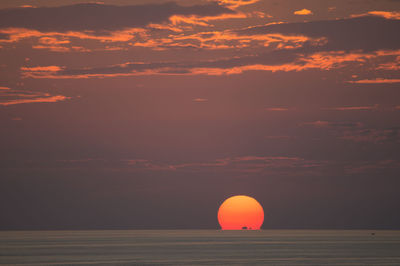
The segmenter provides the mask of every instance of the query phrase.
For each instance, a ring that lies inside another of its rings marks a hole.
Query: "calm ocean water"
[[[288,265],[400,265],[400,231],[330,230],[277,230],[243,231],[191,230],[107,230],[103,231],[0,231],[0,264],[5,265],[180,265]]]

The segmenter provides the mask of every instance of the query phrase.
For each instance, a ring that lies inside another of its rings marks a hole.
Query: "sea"
[[[212,230],[103,230],[101,231],[0,231],[0,265],[283,265],[287,266],[308,265],[372,265],[376,266],[393,265],[400,266],[400,231],[386,230],[249,230],[232,231]]]

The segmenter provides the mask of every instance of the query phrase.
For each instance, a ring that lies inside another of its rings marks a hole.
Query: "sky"
[[[400,31],[400,0],[371,1],[367,0],[219,0],[215,1],[109,0],[94,2],[75,0],[2,0],[0,8],[0,230],[81,229],[218,229],[217,212],[223,200],[234,195],[246,195],[256,198],[263,206],[265,214],[264,229],[309,228],[353,228],[399,229],[400,225]]]

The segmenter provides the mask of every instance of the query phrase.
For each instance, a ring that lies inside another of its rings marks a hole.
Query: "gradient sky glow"
[[[3,0],[0,6],[0,229],[213,228],[218,228],[217,211],[223,200],[234,195],[248,195],[258,199],[265,211],[264,228],[400,228],[400,34],[400,1],[338,0],[221,0],[217,1],[107,0],[98,3],[74,0]]]

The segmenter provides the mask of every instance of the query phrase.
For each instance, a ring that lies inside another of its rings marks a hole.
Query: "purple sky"
[[[201,228],[218,228],[217,209],[228,196],[243,194],[254,197],[263,205],[266,216],[263,228],[400,228],[400,184],[400,0],[375,1],[261,0],[178,1],[110,0],[101,2],[37,0],[0,1],[0,229]]]

